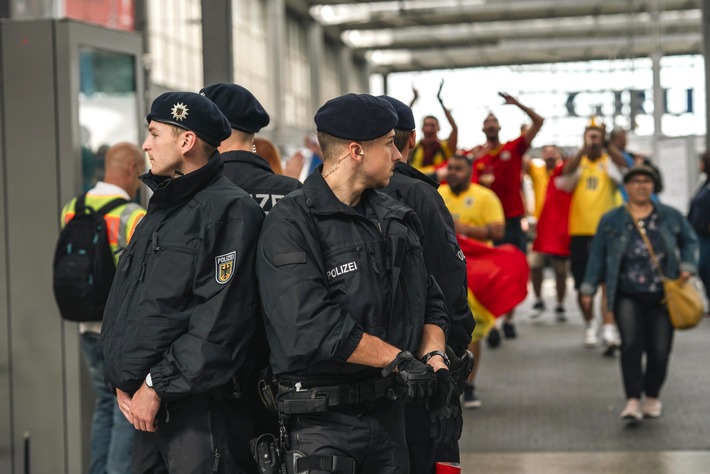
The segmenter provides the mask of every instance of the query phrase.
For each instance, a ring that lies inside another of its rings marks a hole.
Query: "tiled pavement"
[[[616,473],[641,474],[710,473],[710,319],[691,331],[676,332],[668,378],[661,396],[664,412],[660,419],[645,421],[634,427],[627,427],[617,418],[624,402],[618,356],[611,358],[602,356],[601,349],[587,349],[582,346],[583,327],[573,294],[568,295],[566,304],[569,321],[564,323],[555,322],[552,310],[554,300],[551,280],[546,280],[544,290],[548,310],[539,320],[531,321],[529,314],[532,298],[521,305],[516,315],[519,338],[504,341],[498,349],[485,348],[477,383],[477,392],[483,403],[482,408],[464,412],[464,430],[461,442],[463,472],[488,474],[569,473]]]

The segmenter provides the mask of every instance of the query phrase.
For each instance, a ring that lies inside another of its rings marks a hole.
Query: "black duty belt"
[[[380,377],[359,382],[346,383],[330,386],[321,386],[306,388],[301,387],[300,382],[293,385],[279,385],[278,409],[281,414],[291,414],[323,412],[329,408],[341,406],[357,406],[385,399],[396,400],[399,395],[397,391],[398,384],[393,376],[382,378]]]

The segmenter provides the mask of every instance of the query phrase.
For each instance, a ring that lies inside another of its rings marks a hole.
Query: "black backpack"
[[[96,211],[85,205],[86,194],[77,198],[75,205],[75,215],[66,225],[60,234],[55,251],[53,266],[53,285],[54,295],[63,319],[76,322],[101,321],[107,299],[115,273],[115,265],[104,218],[105,214],[129,201],[121,198],[114,199]]]

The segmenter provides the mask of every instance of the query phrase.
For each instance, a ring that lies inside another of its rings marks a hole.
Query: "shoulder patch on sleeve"
[[[454,233],[447,231],[446,234],[447,239],[449,242],[450,243],[455,245],[458,246],[458,242]]]
[[[215,257],[215,278],[218,284],[224,285],[232,279],[236,265],[236,251],[235,251]]]
[[[292,252],[290,253],[278,254],[273,257],[273,264],[278,267],[280,266],[292,264],[302,264],[306,263],[306,252]]]

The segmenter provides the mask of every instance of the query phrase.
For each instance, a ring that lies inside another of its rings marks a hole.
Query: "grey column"
[[[323,60],[325,52],[323,27],[317,21],[312,21],[308,27],[308,51],[310,67],[311,111],[310,115],[314,115],[322,103],[322,82]]]
[[[352,50],[346,46],[342,46],[339,51],[339,73],[341,93],[353,92],[353,62]]]
[[[231,0],[201,0],[202,21],[203,65],[204,84],[207,85],[219,82],[233,82],[234,78],[232,24],[231,25],[232,15]]]
[[[710,133],[708,133],[710,126],[710,61],[708,57],[710,53],[710,0],[702,0],[702,14],[703,36],[703,53],[705,60],[705,80],[706,122],[706,137],[705,135],[706,150],[710,150]]]
[[[659,143],[663,136],[662,125],[662,118],[664,107],[664,94],[661,86],[660,73],[662,53],[661,45],[660,16],[660,0],[654,0],[651,7],[651,51],[653,83],[653,99],[654,109],[653,113],[654,119],[653,152],[653,159],[658,161],[659,153]]]
[[[285,5],[284,0],[267,0],[267,27],[268,37],[270,40],[268,46],[269,76],[271,88],[272,106],[269,112],[271,119],[272,140],[279,144],[284,130],[284,104],[282,91],[284,80],[285,48],[286,28]]]

